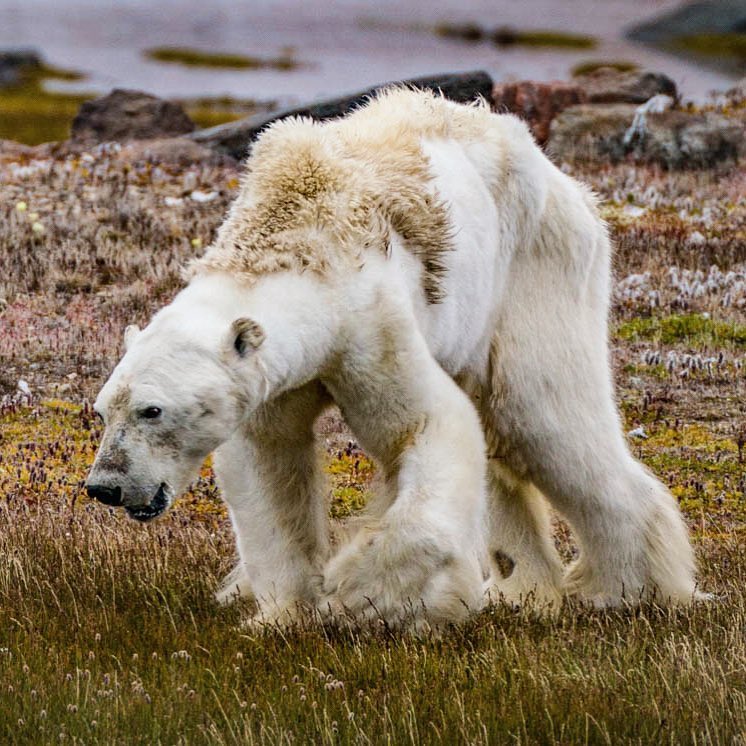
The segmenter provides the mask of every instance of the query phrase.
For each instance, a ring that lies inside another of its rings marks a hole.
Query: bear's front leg
[[[281,395],[256,412],[247,427],[218,449],[215,455],[215,471],[235,529],[239,561],[217,595],[218,601],[227,602],[240,596],[253,597],[259,605],[255,620],[267,623],[289,624],[315,605],[322,568],[329,555],[328,522],[324,502],[325,488],[318,462],[318,455],[312,428],[314,420],[328,401],[328,396],[318,383],[314,382],[298,390]]]
[[[485,553],[484,533],[486,460],[484,439],[478,416],[467,397],[433,359],[417,329],[405,326],[401,329],[372,329],[370,336],[358,343],[339,374],[326,383],[365,449],[377,458],[384,471],[389,499],[379,510],[325,568],[320,612],[351,615],[360,621],[380,618],[390,624],[412,628],[458,621],[483,604],[484,579],[482,569]],[[355,357],[365,349],[365,360]]]

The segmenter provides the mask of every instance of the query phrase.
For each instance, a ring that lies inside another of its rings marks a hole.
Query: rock
[[[539,83],[532,81],[520,81],[522,82],[498,84],[493,88],[493,108],[497,113],[509,112],[517,114],[528,122],[537,141],[542,145],[548,140],[550,123],[558,113],[571,106],[583,103],[586,99],[583,89],[574,84],[561,82]]]
[[[42,65],[42,59],[40,55],[33,50],[28,50],[20,49],[16,50],[0,51],[0,88],[14,86],[22,82],[22,78],[24,71],[39,69]]]
[[[294,116],[304,116],[319,120],[324,120],[343,116],[362,104],[379,90],[392,83],[386,83],[349,96],[321,101],[306,106],[284,110],[270,114],[261,114],[196,132],[190,135],[191,139],[216,151],[240,160],[246,156],[251,143],[266,126],[275,121]],[[491,97],[493,84],[489,75],[481,71],[471,72],[413,79],[399,82],[399,84],[421,89],[440,91],[447,98],[457,102],[470,102],[482,97],[489,101]]]
[[[741,107],[746,106],[746,77],[740,80],[732,87],[726,91],[724,95],[727,103],[732,106]]]
[[[547,149],[554,159],[560,161],[604,161],[617,162],[626,158],[638,163],[657,164],[669,169],[699,169],[737,162],[739,158],[746,156],[746,144],[743,121],[713,111],[697,112],[674,110],[647,114],[644,129],[625,141],[625,136],[630,130],[639,108],[630,104],[585,105],[568,108],[552,121]]]
[[[655,95],[663,94],[677,100],[678,96],[676,85],[673,80],[661,73],[649,71],[635,71],[621,72],[613,68],[603,67],[590,73],[576,77],[574,81],[584,92],[586,100],[590,103],[627,103],[640,104],[645,102]]]
[[[111,93],[103,97],[83,103],[72,124],[72,141],[89,144],[104,142],[136,140],[169,137],[192,132],[196,127],[180,105],[142,92],[115,88]]]
[[[233,165],[237,162],[228,156],[218,154],[205,146],[184,137],[173,137],[154,140],[136,140],[122,146],[117,156],[121,160],[132,163],[139,162],[148,162],[165,163],[180,166],[186,166],[194,164],[215,165]]]
[[[551,124],[547,150],[556,161],[617,161],[622,159],[626,152],[623,143],[624,135],[631,125],[635,116],[636,106],[628,104],[592,105],[586,104],[567,108],[556,117]]]

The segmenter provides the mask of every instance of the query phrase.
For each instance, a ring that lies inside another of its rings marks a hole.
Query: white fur
[[[557,602],[565,591],[604,604],[658,595],[661,600],[689,601],[695,593],[694,563],[685,527],[671,494],[628,453],[614,402],[608,355],[609,240],[588,191],[548,162],[518,119],[428,98],[425,110],[442,117],[449,136],[425,122],[420,145],[433,179],[423,186],[445,204],[452,225],[453,249],[446,253],[441,303],[429,303],[423,288],[423,265],[393,230],[386,254],[377,247],[355,247],[356,267],[330,261],[332,272],[274,271],[246,278],[240,272],[205,270],[130,343],[130,349],[98,401],[101,409],[125,378],[133,387],[147,368],[181,364],[174,349],[202,348],[221,364],[218,373],[190,359],[190,376],[207,376],[220,411],[233,402],[239,414],[226,420],[214,461],[236,532],[240,563],[219,597],[253,593],[264,619],[290,619],[300,603],[337,613],[344,609],[361,619],[380,615],[392,623],[456,621],[483,603],[484,573],[488,567],[490,595],[516,602],[533,593],[540,601]],[[358,532],[332,557],[312,430],[314,419],[333,398],[366,451],[379,462],[384,486]],[[583,551],[565,581],[549,532],[549,504],[570,521]],[[422,111],[423,95],[398,91],[357,114],[362,129],[387,126],[396,106]],[[266,340],[243,359],[231,347],[231,323],[240,316],[252,319],[264,329]],[[331,153],[336,137],[365,149],[342,124],[323,130]],[[493,559],[498,551],[514,560],[513,572],[505,579]]]

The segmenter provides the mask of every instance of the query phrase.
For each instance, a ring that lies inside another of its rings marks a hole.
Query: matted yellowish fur
[[[214,270],[243,275],[249,280],[284,270],[307,270],[323,274],[340,265],[359,265],[364,248],[377,247],[385,254],[393,230],[403,239],[405,245],[423,264],[423,285],[429,302],[437,302],[441,296],[440,280],[444,272],[443,254],[451,249],[451,231],[447,209],[432,185],[429,164],[421,149],[422,138],[446,138],[456,135],[479,138],[488,124],[489,110],[485,105],[453,108],[441,97],[422,91],[414,100],[411,90],[391,88],[345,119],[322,123],[292,117],[272,125],[257,141],[248,160],[239,195],[206,255],[189,265],[191,274]]]

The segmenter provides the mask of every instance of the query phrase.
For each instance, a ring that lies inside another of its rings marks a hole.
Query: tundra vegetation
[[[671,173],[626,165],[572,169],[599,192],[617,247],[611,328],[618,395],[634,452],[671,487],[689,521],[704,587],[716,599],[687,608],[648,607],[598,611],[567,602],[554,616],[537,615],[529,602],[520,611],[498,605],[438,637],[405,638],[386,629],[241,629],[240,620],[251,606],[219,607],[211,594],[234,562],[232,533],[207,461],[197,483],[163,519],[144,526],[86,498],[81,487],[102,432],[89,404],[118,357],[125,324],[144,322],[180,288],[179,268],[210,242],[239,183],[233,166],[126,163],[116,147],[101,146],[86,154],[49,156],[0,154],[0,570],[0,741],[18,743],[465,743],[739,743],[746,735],[746,189],[744,173]],[[376,481],[374,468],[333,411],[318,423],[320,449],[328,470],[330,512],[336,522],[359,510]],[[575,553],[571,530],[558,519],[555,539],[567,560]]]
[[[270,58],[223,52],[209,52],[197,49],[177,47],[158,47],[146,50],[144,54],[149,59],[158,62],[178,64],[193,67],[219,68],[230,69],[253,69],[268,68],[280,70],[291,70],[297,68],[300,64],[293,56],[291,49],[285,49],[279,56]]]

